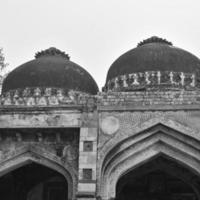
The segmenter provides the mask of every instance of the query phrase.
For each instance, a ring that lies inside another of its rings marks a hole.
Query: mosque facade
[[[134,48],[128,51],[115,60],[108,71],[105,85],[100,92],[94,78],[83,68],[71,61],[67,54],[55,48],[51,48],[37,53],[34,59],[19,66],[9,73],[3,82],[0,102],[0,199],[9,200],[124,200],[200,200],[200,60],[194,55],[187,51],[177,47],[167,40],[156,37],[152,37],[141,42]]]

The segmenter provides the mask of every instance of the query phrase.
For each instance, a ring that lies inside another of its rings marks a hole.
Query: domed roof
[[[67,90],[75,90],[92,94],[96,94],[98,91],[98,87],[96,83],[90,74],[85,70],[77,64],[69,60],[69,56],[63,52],[53,47],[43,51],[39,52],[35,54],[35,59],[23,64],[12,71],[8,75],[4,81],[2,88],[2,92],[4,93],[10,90],[29,88],[61,88]]]
[[[158,71],[163,72],[177,72],[190,73],[199,72],[200,68],[200,59],[195,56],[189,52],[177,47],[174,47],[171,42],[168,42],[167,40],[159,38],[155,36],[150,38],[139,43],[137,47],[128,51],[122,55],[113,63],[108,71],[107,76],[106,83],[107,83],[115,78],[120,76],[125,75],[136,73],[142,73],[154,71],[154,72]]]

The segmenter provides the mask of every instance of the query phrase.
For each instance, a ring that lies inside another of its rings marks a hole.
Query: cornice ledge
[[[200,110],[200,105],[195,104],[191,105],[184,104],[180,105],[169,105],[162,104],[158,105],[149,105],[151,106],[145,105],[139,105],[141,106],[135,105],[129,105],[119,106],[121,105],[116,106],[112,105],[104,106],[98,106],[97,109],[99,111],[108,111],[112,112],[119,111],[170,111],[187,110]]]

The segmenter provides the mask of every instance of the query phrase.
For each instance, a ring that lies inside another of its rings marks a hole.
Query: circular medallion
[[[101,130],[106,134],[110,135],[115,133],[119,128],[119,120],[115,117],[111,116],[107,116],[109,117],[104,118],[101,123],[100,126],[101,126]]]

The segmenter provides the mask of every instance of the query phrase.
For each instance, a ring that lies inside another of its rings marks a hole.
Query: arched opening
[[[68,184],[66,179],[63,175],[52,169],[37,163],[31,162],[14,170],[9,172],[1,177],[0,178],[0,199],[9,200],[64,200],[68,200]]]
[[[196,174],[187,168],[176,162],[170,159],[163,156],[160,156],[150,161],[143,165],[131,170],[125,174],[121,176],[117,183],[116,190],[116,199],[125,200],[200,200],[200,186],[199,188],[200,178]]]

